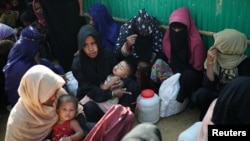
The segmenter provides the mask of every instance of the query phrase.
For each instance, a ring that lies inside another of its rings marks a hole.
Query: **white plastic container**
[[[178,139],[178,141],[196,141],[196,137],[199,129],[202,123],[201,121],[197,121],[188,128],[179,134]]]
[[[146,89],[144,90],[143,90],[139,96],[138,95],[137,102],[138,118],[139,122],[155,123],[159,120],[160,116],[160,100],[158,95],[154,93],[154,91],[150,89]]]

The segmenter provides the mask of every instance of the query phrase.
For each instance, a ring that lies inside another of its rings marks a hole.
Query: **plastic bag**
[[[188,101],[186,98],[183,103],[178,102],[176,99],[177,96],[180,89],[179,79],[181,75],[180,73],[176,73],[167,79],[163,81],[163,82],[160,87],[159,92],[159,96],[161,100],[160,109],[160,117],[168,117],[172,115],[176,114],[182,111],[186,106],[188,102]]]
[[[87,135],[84,140],[85,141],[120,141],[132,128],[134,124],[135,115],[134,114],[129,107],[125,107],[119,104],[115,104],[117,105],[112,106],[104,115],[95,125]]]
[[[70,71],[65,74],[66,83],[65,88],[68,93],[76,96],[77,94],[78,82],[73,75],[72,71]]]

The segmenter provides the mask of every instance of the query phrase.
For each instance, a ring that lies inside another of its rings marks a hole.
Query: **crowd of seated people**
[[[6,129],[5,140],[36,140],[53,139],[50,135],[55,124],[65,123],[55,107],[57,98],[62,94],[72,94],[63,89],[67,84],[65,73],[72,71],[77,87],[74,97],[79,102],[77,107],[72,108],[75,112],[78,107],[84,114],[83,118],[74,112],[71,119],[77,117],[72,127],[82,127],[81,135],[71,134],[65,139],[84,138],[91,129],[105,114],[113,105],[120,104],[125,107],[129,107],[134,115],[137,97],[143,89],[152,89],[157,93],[163,81],[175,73],[181,73],[179,81],[180,87],[176,100],[181,103],[186,99],[190,99],[190,105],[195,106],[200,110],[200,121],[204,120],[205,115],[213,101],[219,99],[231,81],[240,76],[248,77],[250,73],[249,66],[249,58],[245,54],[247,46],[247,38],[245,34],[235,29],[225,29],[213,34],[214,45],[206,50],[198,30],[187,7],[179,7],[171,13],[168,20],[169,28],[165,31],[160,27],[160,23],[157,18],[152,16],[144,9],[140,9],[136,15],[122,24],[117,24],[113,19],[106,5],[100,2],[92,4],[89,11],[90,24],[86,23],[84,15],[84,0],[64,1],[59,3],[51,0],[33,0],[29,1],[19,0],[8,0],[0,2],[0,29],[1,85],[0,94],[10,113]],[[26,122],[40,128],[42,130],[29,132],[22,122]],[[21,113],[23,118],[34,119],[34,121],[23,121],[13,116]],[[155,136],[161,141],[161,136],[158,129],[154,128],[157,132]],[[138,135],[130,132],[126,139]],[[11,120],[22,127],[15,128]],[[244,84],[240,81],[233,81],[235,88],[237,83]],[[29,82],[37,79],[38,84]],[[41,72],[35,69],[40,69],[46,72]],[[215,108],[217,113],[221,109]],[[131,130],[131,132],[139,132],[136,130]],[[93,123],[90,127],[88,122]],[[44,118],[47,116],[53,119]],[[28,100],[34,101],[29,103]]]

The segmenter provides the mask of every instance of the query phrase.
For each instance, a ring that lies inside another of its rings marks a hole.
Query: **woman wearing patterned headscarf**
[[[115,46],[119,32],[120,26],[114,21],[112,17],[108,12],[108,10],[104,4],[100,3],[95,3],[90,7],[89,12],[90,20],[90,24],[93,25],[96,30],[100,33],[102,40],[102,46],[105,47],[109,48],[112,51],[114,51]]]
[[[162,43],[163,33],[160,28],[160,24],[158,20],[154,17],[149,15],[146,11],[145,9],[141,9],[136,16],[129,20],[121,26],[119,35],[117,40],[115,52],[119,59],[120,60],[121,60],[130,54],[132,54],[137,57],[139,62],[138,66],[138,70],[142,72],[145,72],[147,83],[149,80],[149,76],[148,74],[150,70],[151,64],[154,60],[154,56],[157,54],[161,53],[162,47]],[[142,89],[149,87],[149,84],[142,84]]]
[[[8,58],[7,64],[4,66],[3,71],[5,75],[5,89],[7,93],[9,102],[13,107],[17,101],[19,97],[17,90],[18,87],[21,79],[23,75],[28,69],[37,64],[41,64],[46,66],[50,68],[57,73],[61,75],[64,75],[64,71],[61,66],[56,66],[47,60],[43,58],[39,58],[39,50],[41,46],[40,41],[42,37],[38,30],[32,27],[33,26],[29,26],[22,30],[20,38],[17,41],[11,49]]]
[[[194,93],[192,97],[192,101],[197,105],[201,112],[200,119],[201,121],[205,114],[210,104],[214,99],[218,97],[218,93],[221,89],[223,87],[229,82],[235,78],[239,76],[250,76],[250,60],[245,54],[247,47],[247,40],[246,36],[242,33],[234,29],[225,29],[213,35],[214,39],[214,46],[210,47],[208,51],[206,60],[204,64],[205,68],[206,68],[206,72],[204,77],[203,86]]]

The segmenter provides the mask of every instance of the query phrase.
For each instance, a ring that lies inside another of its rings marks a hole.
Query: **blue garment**
[[[5,89],[7,93],[8,97],[8,102],[13,105],[17,102],[18,98],[19,98],[18,91],[17,92],[22,77],[27,70],[33,66],[37,64],[37,63],[34,58],[37,54],[38,53],[41,46],[40,41],[42,37],[40,33],[34,28],[30,26],[22,30],[20,38],[14,45],[9,54],[7,64],[4,66],[3,71],[5,75]],[[40,59],[40,63],[50,68],[57,73],[61,75],[65,74],[64,73],[61,67],[59,71],[57,69],[52,63],[45,59]]]
[[[119,32],[120,28],[120,25],[115,22],[110,14],[109,14],[107,9],[106,6],[100,3],[96,3],[92,5],[89,10],[89,14],[92,18],[94,23],[94,27],[100,34],[102,39],[101,40],[101,45],[108,48],[112,51],[114,51],[115,46]]]

